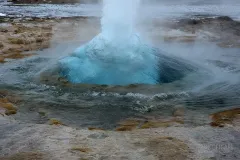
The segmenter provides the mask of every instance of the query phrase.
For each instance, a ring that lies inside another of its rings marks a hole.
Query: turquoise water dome
[[[156,55],[156,51],[151,47],[145,44],[135,30],[135,24],[138,5],[139,7],[139,0],[134,0],[130,1],[126,0],[104,0],[103,15],[101,22],[102,28],[102,32],[86,44],[76,49],[73,54],[60,60],[59,62],[60,66],[60,74],[68,79],[72,83],[106,84],[113,85],[124,85],[137,83],[152,84],[158,83],[159,76],[158,65],[158,59]]]

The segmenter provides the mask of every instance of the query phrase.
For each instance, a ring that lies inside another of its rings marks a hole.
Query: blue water
[[[135,29],[135,25],[137,21],[137,13],[140,2],[139,0],[134,0],[130,1],[126,0],[104,0],[103,11],[103,15],[101,20],[102,32],[93,39],[90,42],[79,48],[70,56],[60,60],[61,75],[67,78],[70,82],[75,83],[105,84],[116,85],[123,85],[136,83],[153,84],[158,83],[159,76],[158,63],[158,59],[156,56],[155,50],[151,47],[145,44]]]
[[[158,59],[156,55],[156,51],[154,49],[143,43],[142,43],[137,35],[132,35],[130,38],[131,43],[127,43],[122,45],[118,42],[112,42],[105,38],[105,35],[100,34],[91,41],[83,46],[75,50],[75,51],[71,56],[64,58],[59,61],[61,70],[61,75],[67,78],[70,82],[74,83],[78,83],[101,84],[122,85],[138,83],[150,84],[154,84],[158,83],[159,75],[160,71],[158,69]]]

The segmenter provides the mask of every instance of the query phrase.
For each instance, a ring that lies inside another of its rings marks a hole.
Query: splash
[[[155,55],[155,50],[142,42],[140,36],[136,31],[135,27],[137,18],[137,10],[139,6],[139,0],[104,0],[103,15],[101,20],[102,32],[86,44],[75,50],[75,52],[70,56],[60,60],[61,75],[67,78],[71,83],[80,83],[122,85],[137,83],[154,84],[158,83],[159,75],[157,67],[158,61]]]

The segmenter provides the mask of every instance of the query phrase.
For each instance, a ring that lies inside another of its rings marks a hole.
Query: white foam
[[[0,18],[2,16],[6,16],[6,14],[0,13]]]

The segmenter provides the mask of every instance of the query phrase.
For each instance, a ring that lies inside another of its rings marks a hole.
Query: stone
[[[54,118],[53,118],[49,120],[49,124],[52,125],[63,125],[63,123],[61,121]]]
[[[4,113],[7,115],[17,114],[16,113],[18,112],[15,110],[8,110]]]

